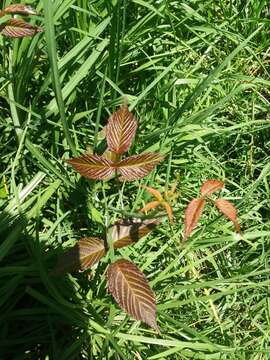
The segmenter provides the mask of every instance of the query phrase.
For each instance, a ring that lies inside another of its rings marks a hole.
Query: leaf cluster
[[[210,179],[204,182],[200,189],[201,197],[197,198],[191,200],[187,207],[185,211],[185,217],[184,224],[185,222],[184,237],[184,241],[188,238],[197,225],[198,222],[201,216],[207,200],[212,204],[213,203],[223,215],[233,222],[236,231],[240,233],[240,226],[237,219],[237,211],[233,204],[229,200],[219,198],[213,201],[208,197],[215,192],[221,190],[224,186],[224,182],[217,180]]]
[[[121,174],[120,179],[122,181],[126,180],[131,181],[140,179],[146,176],[163,158],[163,157],[160,153],[152,152],[135,155],[122,159],[121,160],[121,155],[128,151],[136,133],[137,126],[137,122],[132,113],[129,112],[127,104],[124,104],[110,117],[106,129],[106,138],[108,146],[108,149],[103,156],[86,153],[84,155],[70,159],[67,162],[71,165],[83,176],[90,179],[101,180],[105,180],[115,175]]]
[[[30,24],[22,19],[12,18],[7,20],[7,21],[0,25],[0,33],[6,37],[15,38],[30,37],[38,33],[43,31],[42,27]],[[0,11],[0,17],[8,15],[15,15],[20,14],[18,15],[26,16],[37,15],[37,11],[30,6],[22,4],[14,4],[8,6]]]

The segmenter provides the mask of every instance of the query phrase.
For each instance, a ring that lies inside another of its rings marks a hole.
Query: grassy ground
[[[269,112],[270,100],[269,3],[263,0],[237,1],[148,1],[138,0],[100,1],[73,0],[33,1],[29,2],[41,12],[35,21],[44,26],[45,32],[31,39],[8,40],[1,37],[0,114],[0,152],[1,156],[0,225],[0,355],[0,359],[139,359],[269,359],[270,313],[269,291],[270,281],[269,257],[270,247],[270,123]],[[139,182],[162,190],[176,179],[179,196],[173,207],[176,221],[172,227],[166,220],[149,236],[115,254],[130,259],[144,271],[157,296],[160,336],[145,325],[124,314],[107,292],[105,274],[108,261],[105,257],[91,275],[84,273],[55,277],[49,274],[56,261],[57,254],[83,236],[102,235],[105,223],[111,223],[124,212],[132,212],[142,207],[148,196],[139,191]],[[139,120],[139,129],[130,154],[148,150],[162,152],[166,158],[156,171],[141,181],[129,183],[120,188],[112,181],[104,183],[84,180],[67,165],[64,160],[90,147],[101,147],[100,131],[111,113],[120,105],[124,94],[128,96],[130,107]],[[220,217],[215,210],[208,208],[197,229],[186,243],[182,243],[183,213],[188,201],[197,196],[201,183],[210,177],[226,181],[226,189],[223,195],[237,206],[244,237],[234,233],[231,223]]]

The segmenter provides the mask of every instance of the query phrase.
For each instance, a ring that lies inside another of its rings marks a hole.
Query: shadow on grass
[[[0,234],[1,238],[0,245],[1,254],[0,283],[0,350],[1,358],[6,360],[29,359],[80,359],[81,347],[84,342],[91,343],[91,337],[88,332],[88,324],[91,317],[97,319],[96,314],[91,314],[84,300],[86,294],[80,291],[71,277],[67,276],[56,277],[50,275],[48,269],[54,266],[59,249],[50,250],[39,240],[38,233],[32,228],[31,235],[27,229],[31,229],[31,225],[23,215],[16,217],[3,212],[0,216]],[[79,280],[86,284],[88,274],[78,274]]]

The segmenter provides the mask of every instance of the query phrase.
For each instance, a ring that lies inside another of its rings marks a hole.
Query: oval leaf
[[[184,240],[186,240],[196,226],[202,213],[203,209],[205,205],[205,201],[202,197],[197,199],[193,199],[188,205],[185,211],[185,217],[184,222],[185,226],[184,233]]]
[[[67,160],[68,163],[73,166],[73,168],[81,174],[81,175],[90,179],[104,180],[109,178],[113,175],[114,171],[113,162],[101,156],[97,155],[85,154],[81,156]]]
[[[106,127],[106,137],[109,149],[117,154],[121,154],[127,151],[129,148],[135,135],[137,127],[137,122],[131,112],[129,112],[127,104],[124,104],[117,112],[113,113],[109,119],[108,123]]]
[[[35,34],[43,31],[42,27],[35,26],[28,23],[21,19],[11,19],[6,22],[6,23],[1,25],[0,27],[0,31],[2,35],[4,35],[8,37],[15,38],[26,37],[35,35]]]
[[[108,282],[108,288],[110,292],[119,306],[136,319],[144,322],[154,329],[160,331],[156,322],[156,307],[155,296],[144,275],[134,264],[129,261],[121,259],[110,265],[107,272]]]
[[[202,196],[208,196],[217,191],[222,189],[224,186],[224,182],[217,180],[211,179],[213,180],[209,180],[205,181],[201,187],[201,192]]]
[[[121,248],[129,245],[137,241],[142,238],[148,234],[160,223],[160,219],[147,219],[143,220],[134,218],[129,220],[120,220],[115,223],[112,227],[111,232],[111,240],[112,238],[114,248]]]
[[[152,171],[157,164],[164,158],[161,154],[157,153],[143,153],[143,154],[131,156],[123,160],[116,164],[117,171],[121,174],[120,180],[124,180],[131,181],[143,178],[151,171]]]
[[[37,13],[32,7],[27,5],[21,4],[14,4],[7,6],[4,10],[5,14],[18,14],[27,16],[28,15],[36,15]]]
[[[77,244],[59,257],[58,262],[53,272],[55,274],[62,274],[75,271],[81,270],[83,271],[89,268],[99,261],[105,254],[105,249],[103,240],[98,238],[90,237],[80,239]]]
[[[223,199],[217,199],[215,202],[215,204],[221,213],[227,217],[228,219],[232,221],[235,227],[236,232],[240,232],[240,226],[237,220],[237,210],[232,203],[227,200]]]

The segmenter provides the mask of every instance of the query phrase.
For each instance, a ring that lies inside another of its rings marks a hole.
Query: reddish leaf
[[[118,154],[122,154],[128,150],[135,135],[137,127],[137,122],[131,112],[129,112],[127,104],[124,104],[117,112],[113,113],[108,122],[106,129],[106,137],[109,149],[114,152]]]
[[[38,13],[30,6],[29,6],[22,4],[12,4],[14,5],[10,5],[5,8],[4,11],[7,14],[12,14],[29,15],[35,15]]]
[[[17,38],[31,36],[35,35],[35,34],[43,31],[42,27],[35,26],[28,23],[21,19],[10,19],[5,23],[0,26],[0,31],[2,35],[13,38]]]
[[[122,176],[119,180],[126,180],[130,181],[140,179],[146,176],[149,172],[153,170],[156,165],[164,158],[161,154],[157,153],[143,153],[143,154],[131,156],[119,162],[116,166],[117,170]]]
[[[91,155],[87,153],[79,157],[67,160],[68,163],[83,176],[91,179],[104,180],[110,178],[113,174],[115,170],[113,162],[101,156],[97,155]]]
[[[144,275],[134,264],[124,259],[120,259],[110,265],[107,272],[108,282],[108,288],[110,292],[119,306],[136,319],[144,322],[157,331],[159,330],[156,320],[156,309],[155,296]]]
[[[85,270],[89,268],[99,261],[105,254],[105,249],[103,240],[98,239],[100,238],[89,237],[80,239],[77,244],[59,257],[58,262],[53,272],[53,273],[58,274],[62,274],[67,272],[71,272],[81,270]]]
[[[240,232],[240,226],[237,220],[237,210],[232,203],[227,200],[223,199],[217,199],[215,202],[215,204],[221,213],[223,213],[228,219],[232,221],[235,227],[236,232]]]
[[[153,201],[148,203],[144,206],[144,207],[140,209],[140,212],[144,212],[146,213],[151,210],[157,208],[159,206],[161,206],[161,202],[159,201]]]
[[[186,240],[196,226],[202,213],[203,209],[205,205],[205,201],[202,197],[197,199],[193,199],[188,205],[185,211],[185,217],[184,221],[185,225],[184,234],[184,240]]]
[[[112,227],[111,236],[113,243],[114,248],[121,248],[129,245],[137,241],[149,233],[160,223],[160,219],[147,219],[143,220],[134,218],[130,220],[120,220],[115,223]]]
[[[164,200],[160,192],[160,191],[157,190],[151,187],[148,187],[144,185],[141,185],[141,187],[145,189],[152,195],[160,202],[164,201]]]
[[[163,202],[162,205],[165,209],[167,213],[170,223],[173,224],[174,221],[173,216],[173,212],[172,208],[169,203],[165,202]]]
[[[206,180],[201,187],[201,192],[202,196],[208,196],[217,191],[222,189],[224,186],[224,182],[217,180]]]

